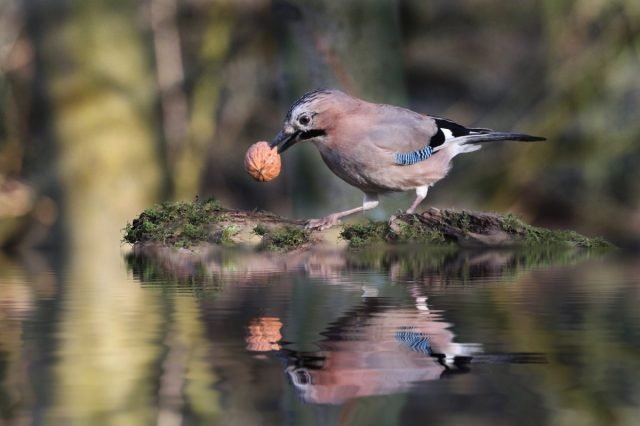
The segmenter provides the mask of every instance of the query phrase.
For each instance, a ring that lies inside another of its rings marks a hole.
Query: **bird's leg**
[[[429,186],[425,185],[426,186],[421,186],[416,188],[416,197],[414,201],[407,211],[405,212],[408,214],[413,214],[421,202],[426,198]]]
[[[338,224],[341,218],[350,215],[375,208],[379,203],[378,194],[365,193],[365,194],[362,206],[348,210],[331,214],[321,219],[311,219],[307,221],[305,228],[312,230],[322,230],[327,229]]]

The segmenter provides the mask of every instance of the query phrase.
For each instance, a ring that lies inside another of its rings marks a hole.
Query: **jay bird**
[[[292,105],[287,113],[281,130],[270,144],[281,153],[300,141],[310,141],[316,146],[329,169],[347,183],[364,191],[364,200],[361,206],[344,211],[333,213],[322,219],[312,219],[307,222],[307,229],[323,230],[338,224],[342,217],[375,208],[380,194],[415,190],[417,197],[405,213],[413,213],[426,196],[428,188],[446,176],[451,167],[451,161],[456,155],[475,151],[481,148],[480,143],[505,140],[518,141],[542,141],[546,138],[517,133],[501,132],[483,128],[468,128],[447,119],[423,115],[404,108],[388,105],[371,103],[348,95],[340,91],[320,89],[305,94]]]

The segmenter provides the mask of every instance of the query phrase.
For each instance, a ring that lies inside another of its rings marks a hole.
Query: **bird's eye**
[[[305,126],[306,126],[310,123],[311,119],[308,115],[304,114],[303,114],[298,117],[298,121],[300,125]]]

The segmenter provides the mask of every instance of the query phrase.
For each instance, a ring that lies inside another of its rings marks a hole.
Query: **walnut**
[[[256,180],[262,182],[270,181],[279,175],[281,168],[281,160],[276,147],[272,148],[267,141],[259,141],[251,146],[247,151],[245,158],[245,168],[249,174]]]

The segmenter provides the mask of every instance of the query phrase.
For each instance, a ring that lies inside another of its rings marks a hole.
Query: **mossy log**
[[[304,221],[285,218],[265,211],[241,211],[224,208],[214,200],[196,201],[190,203],[182,202],[164,203],[148,209],[125,228],[124,241],[135,245],[148,244],[170,247],[192,248],[205,245],[240,246],[269,251],[290,251],[305,248],[324,246],[359,248],[371,244],[419,243],[434,246],[487,247],[493,248],[562,246],[585,249],[605,249],[614,246],[600,238],[589,238],[572,231],[558,231],[535,227],[527,224],[512,214],[483,213],[460,210],[442,210],[431,208],[420,214],[401,214],[388,221],[378,222],[371,221],[345,225],[321,232],[305,230]]]

